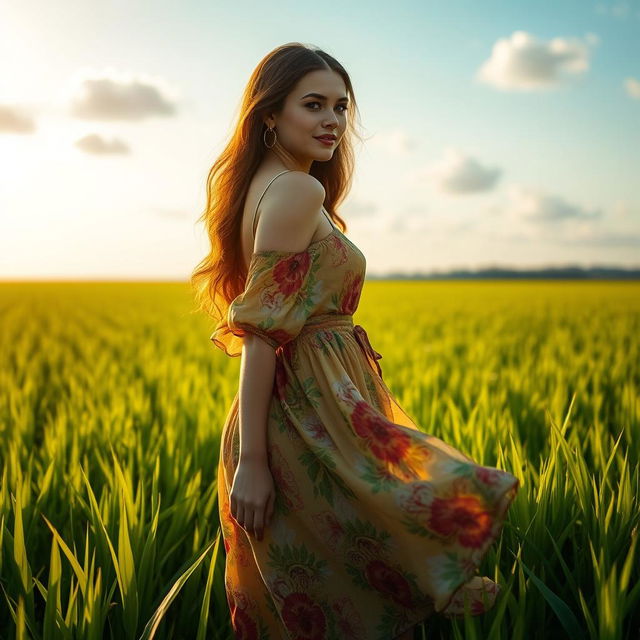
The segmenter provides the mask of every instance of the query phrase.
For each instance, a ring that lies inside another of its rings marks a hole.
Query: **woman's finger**
[[[265,525],[270,522],[273,515],[274,509],[275,496],[275,492],[272,492],[269,497],[266,508]]]
[[[262,540],[263,532],[264,524],[263,526],[264,518],[264,508],[256,510],[254,517],[253,526],[255,536],[258,540]]]
[[[237,501],[233,494],[231,494],[230,497],[230,512],[233,518],[237,521],[237,507],[238,509]]]
[[[242,504],[238,502],[236,518],[236,523],[237,521],[238,525],[244,528],[244,516],[245,518],[244,508]]]
[[[254,527],[255,509],[249,506],[245,511],[245,524],[244,528],[248,535],[254,536]]]

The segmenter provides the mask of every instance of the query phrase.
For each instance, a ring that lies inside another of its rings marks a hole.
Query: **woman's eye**
[[[339,105],[337,106],[342,108],[342,111],[340,112],[344,113],[349,108],[345,105]],[[318,102],[312,102],[306,104],[307,107],[311,107],[313,105],[317,105],[321,104]],[[316,109],[311,109],[314,110]]]

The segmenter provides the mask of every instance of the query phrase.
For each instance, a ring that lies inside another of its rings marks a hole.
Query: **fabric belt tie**
[[[302,328],[300,334],[313,333],[323,328],[343,329],[352,333],[364,353],[370,360],[374,362],[379,376],[382,378],[382,370],[378,361],[383,356],[374,350],[370,343],[368,336],[364,328],[360,325],[354,325],[353,320],[353,316],[349,314],[341,314],[327,313],[310,316]]]
[[[382,371],[378,360],[382,358],[381,354],[374,350],[370,343],[368,336],[364,328],[361,325],[357,324],[353,328],[355,337],[365,353],[367,355],[372,359],[378,371],[378,375],[382,378]]]

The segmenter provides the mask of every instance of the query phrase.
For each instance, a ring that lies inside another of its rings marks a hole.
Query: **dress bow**
[[[370,343],[368,336],[364,328],[360,325],[356,324],[354,327],[354,334],[358,342],[366,355],[368,355],[375,364],[379,375],[382,379],[382,371],[378,360],[382,358],[382,355],[374,350]]]

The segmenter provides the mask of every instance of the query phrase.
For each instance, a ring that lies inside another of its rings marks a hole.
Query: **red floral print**
[[[295,478],[285,458],[278,447],[275,444],[270,447],[271,456],[270,463],[270,468],[274,482],[284,502],[289,510],[298,510],[302,509],[304,505],[301,497],[299,494]]]
[[[350,598],[344,597],[333,602],[331,607],[335,614],[336,622],[341,638],[352,640],[359,640],[363,638],[364,626],[361,618],[353,602]]]
[[[410,445],[410,437],[385,418],[370,405],[363,401],[358,401],[352,416],[352,423],[357,434],[368,440],[371,451],[376,457],[384,461],[397,464],[402,459]]]
[[[346,277],[345,288],[343,295],[341,313],[348,314],[354,314],[357,308],[362,289],[363,281],[362,275],[349,272]]]
[[[316,335],[316,339],[310,343],[314,349],[327,350],[327,343],[331,343],[334,339],[334,334],[332,330],[327,330],[319,329]]]
[[[402,501],[402,505],[407,512],[413,514],[420,514],[427,513],[433,497],[433,488],[424,482],[417,482],[412,485],[409,495]]]
[[[286,389],[288,382],[288,377],[286,369],[283,364],[281,360],[277,359],[275,365],[274,383],[280,397],[284,397]]]
[[[335,548],[344,534],[343,528],[333,512],[327,511],[312,515],[314,522],[318,528],[318,531],[322,534],[322,538],[330,547]]]
[[[291,637],[297,640],[324,640],[326,629],[326,619],[321,607],[313,602],[309,596],[305,593],[291,593],[284,600],[282,611],[283,619]]]
[[[260,301],[263,307],[270,310],[276,310],[282,306],[284,297],[282,293],[278,291],[272,291],[267,289],[262,292],[260,297]]]
[[[275,330],[269,330],[266,332],[269,336],[271,338],[277,342],[281,344],[286,342],[292,337],[289,333],[281,329]]]
[[[399,604],[409,608],[412,603],[411,590],[408,583],[401,573],[380,560],[376,559],[369,562],[365,568],[365,573],[368,581],[375,589],[389,597]]]
[[[241,537],[245,532],[235,519],[231,513],[229,500],[225,500],[220,506],[221,523],[223,530],[223,536],[225,540],[225,551],[231,556],[238,566],[247,566],[249,562],[249,550],[242,540]]]
[[[492,486],[498,485],[501,477],[500,470],[483,467],[476,467],[476,475],[480,481],[487,485]]]
[[[348,248],[342,240],[341,238],[336,235],[332,235],[329,240],[330,244],[331,261],[330,263],[333,268],[344,264],[348,262]]]
[[[466,547],[479,548],[490,537],[493,519],[491,515],[486,509],[484,504],[478,496],[461,494],[451,498],[434,498],[431,504],[431,516],[429,520],[429,527],[438,534],[446,536],[456,535],[460,544]]]
[[[236,640],[258,640],[259,637],[256,622],[242,609],[232,606],[230,611],[235,634]]]
[[[463,617],[465,614],[465,602],[469,603],[470,613],[473,616],[485,613],[487,609],[492,607],[500,590],[500,586],[486,577],[474,576],[471,580],[461,586],[456,592],[448,605],[443,609],[442,614],[446,617]],[[484,601],[486,598],[486,605]]]
[[[278,262],[273,269],[273,277],[278,286],[280,292],[288,296],[298,291],[301,287],[311,264],[310,255],[306,252],[301,252]]]
[[[364,640],[394,638],[414,620],[424,620],[436,611],[443,612],[461,583],[476,573],[489,543],[497,539],[517,487],[517,479],[504,471],[483,467],[418,426],[383,383],[377,355],[361,326],[353,323],[365,279],[366,260],[357,247],[337,230],[327,241],[311,245],[305,252],[268,251],[255,254],[245,290],[232,301],[226,318],[211,337],[215,345],[234,357],[241,354],[245,333],[254,332],[275,347],[276,365],[270,408],[266,417],[268,463],[275,483],[276,500],[266,542],[259,543],[231,518],[228,507],[230,482],[238,465],[240,444],[239,393],[235,398],[223,431],[220,452],[219,507],[225,554],[225,587],[233,617],[234,637],[309,640]],[[465,585],[474,615],[489,610],[493,601],[481,605],[479,586]],[[459,607],[458,599],[449,612]]]
[[[329,441],[329,435],[326,429],[322,423],[316,419],[305,422],[305,428],[313,439],[320,441]]]
[[[470,611],[471,609],[471,615],[479,615],[484,613],[485,611],[485,606],[481,600],[474,600],[471,604]]]

